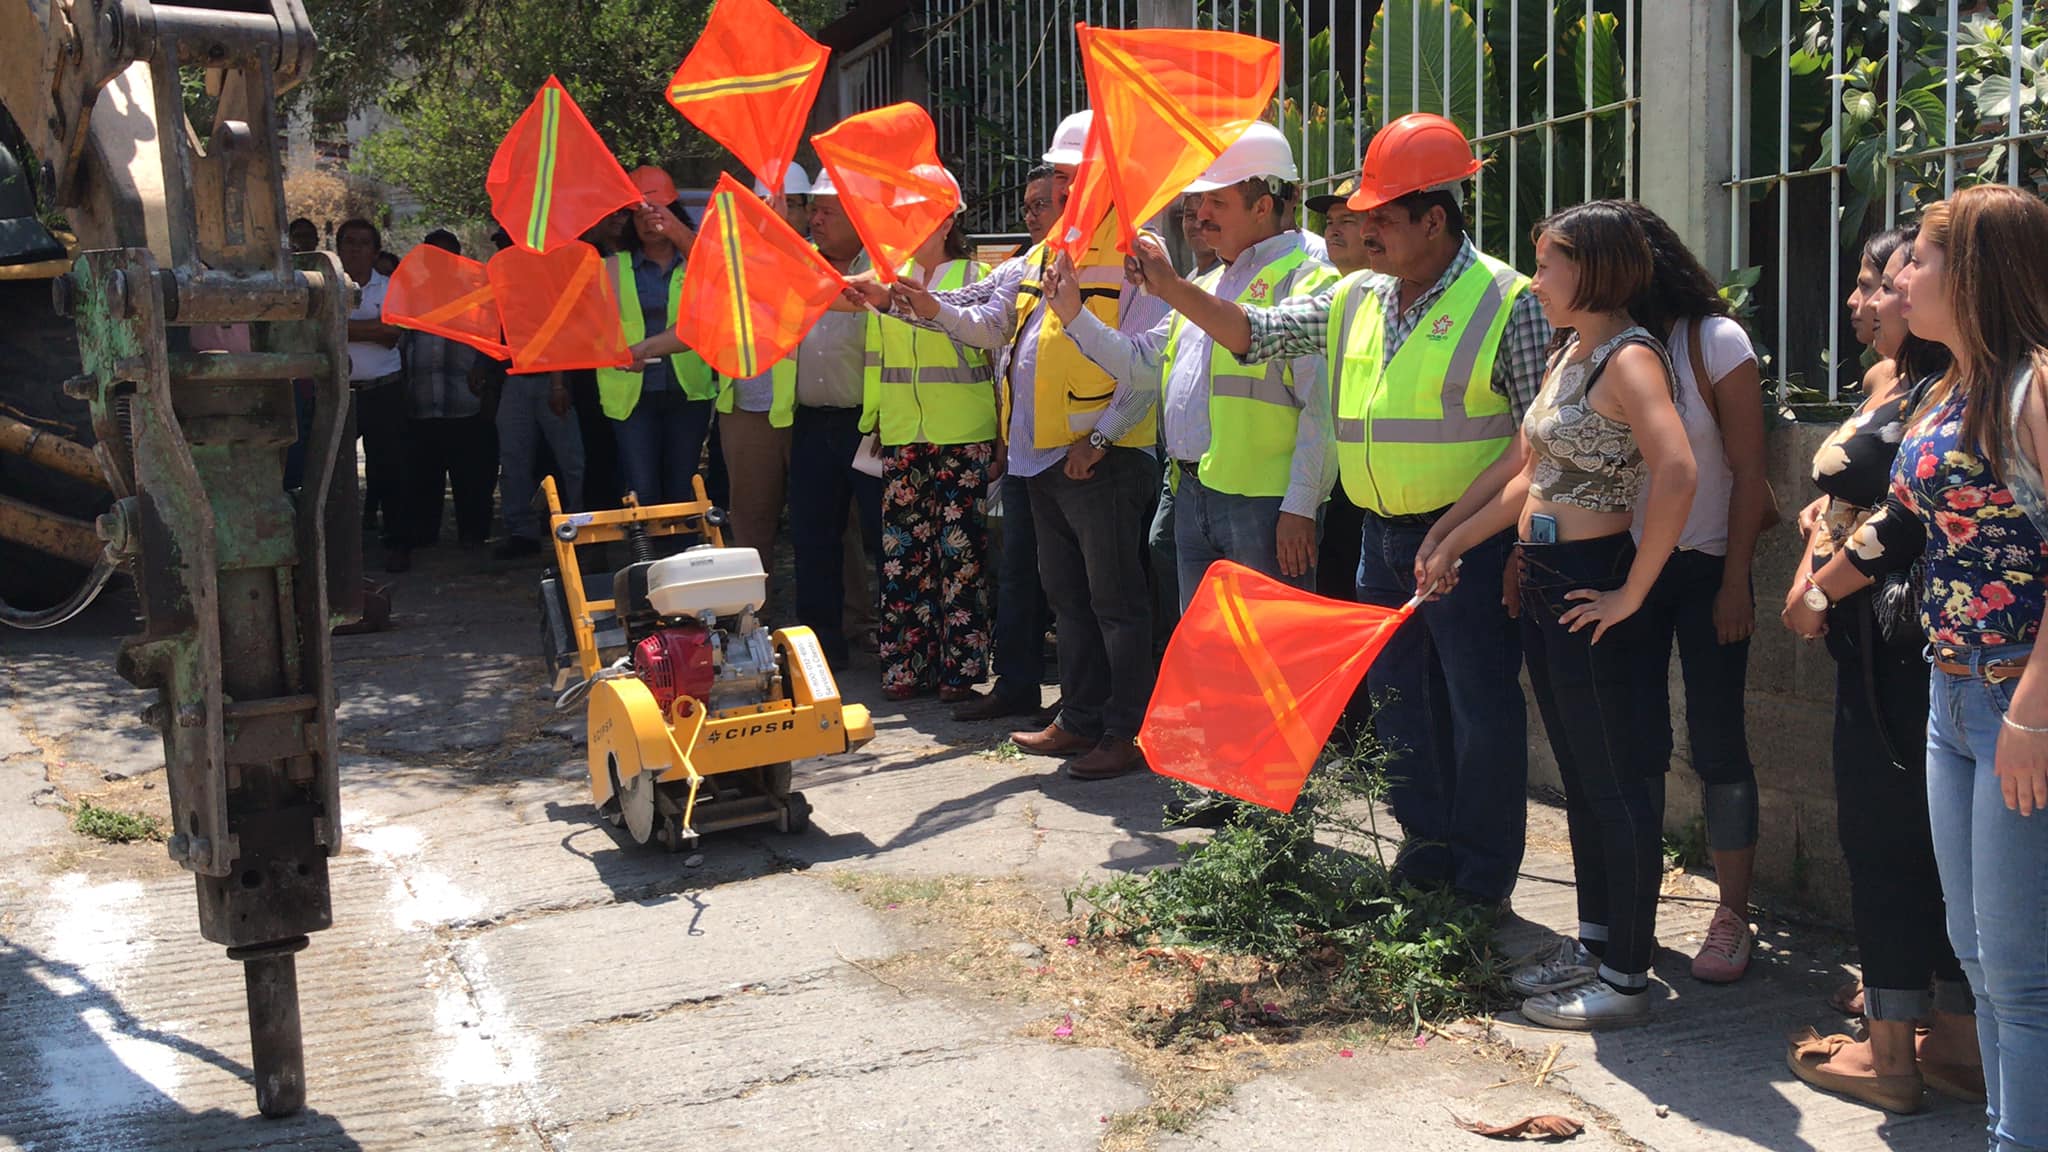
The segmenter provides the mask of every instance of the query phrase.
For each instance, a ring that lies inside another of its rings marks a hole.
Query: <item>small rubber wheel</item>
[[[791,792],[784,800],[784,806],[778,826],[781,832],[788,834],[800,834],[810,827],[810,806],[801,792]]]

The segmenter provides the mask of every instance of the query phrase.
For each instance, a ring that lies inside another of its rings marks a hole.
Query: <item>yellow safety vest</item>
[[[792,426],[795,406],[796,361],[793,353],[772,365],[769,371],[772,391],[769,415],[771,427],[784,428]],[[737,381],[721,377],[716,407],[718,412],[728,415],[735,410]]]
[[[1508,400],[1490,387],[1495,359],[1515,301],[1530,283],[1511,267],[1480,253],[1476,263],[1448,286],[1389,361],[1385,356],[1385,315],[1378,296],[1365,281],[1371,273],[1354,273],[1339,281],[1332,300],[1328,351],[1337,452],[1344,489],[1354,504],[1383,515],[1418,515],[1452,505],[1511,442],[1515,429]]]
[[[609,419],[624,421],[636,409],[643,385],[643,369],[600,368],[596,373],[602,410]],[[612,268],[625,341],[630,346],[646,338],[645,322],[630,253],[619,253],[607,259]],[[710,366],[693,351],[685,350],[668,357],[676,382],[689,400],[711,399],[717,393],[717,380]],[[673,330],[678,318],[685,263],[679,260],[671,275],[668,294],[668,324]]]
[[[1208,367],[1210,444],[1199,462],[1198,474],[1204,488],[1242,496],[1275,497],[1287,495],[1300,422],[1300,405],[1293,391],[1291,365],[1283,359],[1248,367],[1226,348],[1211,341]],[[1235,301],[1240,304],[1262,306],[1296,295],[1314,295],[1335,280],[1335,272],[1326,265],[1308,262],[1308,254],[1298,246],[1261,267]],[[1178,312],[1172,317],[1161,366],[1162,386],[1170,377],[1187,324]],[[1225,270],[1219,266],[1196,280],[1197,285],[1213,293]]]
[[[994,441],[999,430],[989,357],[982,350],[962,347],[940,332],[918,328],[898,319],[871,314],[867,321],[863,384],[863,410],[859,427],[865,433],[880,429],[882,445],[893,446],[917,442],[946,445]],[[929,287],[934,291],[950,291],[985,277],[988,267],[969,260],[957,260]]]
[[[1108,372],[1091,361],[1067,334],[1057,315],[1047,308],[1041,323],[1036,345],[1033,445],[1042,450],[1070,445],[1090,432],[1114,395],[1115,382]],[[1103,219],[1078,270],[1083,307],[1109,328],[1117,328],[1119,300],[1123,281],[1123,258],[1114,248],[1119,233],[1114,211]],[[1016,327],[1012,343],[1022,332],[1031,313],[1043,305],[1042,277],[1052,256],[1042,242],[1025,254],[1025,273],[1016,298]],[[1148,448],[1156,442],[1155,420],[1145,420],[1115,443],[1123,447]],[[1007,378],[1002,388],[1002,426],[1008,427],[1011,398]]]

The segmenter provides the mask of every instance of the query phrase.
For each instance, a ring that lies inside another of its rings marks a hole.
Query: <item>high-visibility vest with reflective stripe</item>
[[[859,427],[862,432],[880,430],[881,443],[888,447],[917,442],[946,445],[992,441],[997,438],[997,408],[987,353],[957,344],[941,332],[918,328],[900,320],[870,313],[867,323],[863,384],[863,410]],[[932,291],[950,291],[983,278],[988,268],[970,260],[955,260],[930,287]]]
[[[1115,382],[1106,370],[1095,364],[1065,332],[1056,315],[1047,308],[1040,325],[1035,361],[1033,446],[1042,450],[1066,446],[1088,435],[1114,396]],[[1105,218],[1077,270],[1084,308],[1109,328],[1117,328],[1119,302],[1124,278],[1122,258],[1113,251],[1119,229],[1114,211]],[[1042,277],[1050,255],[1042,242],[1025,254],[1025,269],[1016,299],[1016,336],[1022,333],[1031,313],[1043,305]],[[1116,443],[1123,447],[1149,448],[1156,442],[1156,420],[1142,420]],[[1007,428],[1012,399],[1006,372],[1002,388],[1001,424]]]
[[[793,353],[770,367],[771,390],[770,427],[783,428],[792,426],[795,407],[796,360]],[[718,412],[728,415],[735,410],[737,381],[721,377],[716,407]]]
[[[626,420],[637,406],[642,388],[643,370],[637,367],[628,369],[600,368],[597,373],[600,402],[605,415],[614,420]],[[613,272],[625,341],[630,346],[646,338],[645,322],[630,253],[623,253],[607,258]],[[717,391],[717,380],[710,366],[693,351],[685,350],[668,357],[676,382],[690,400],[712,399]],[[680,260],[671,274],[668,293],[668,322],[671,330],[677,322],[685,266]]]
[[[1371,273],[1352,273],[1337,284],[1331,306],[1328,349],[1337,453],[1344,489],[1355,505],[1385,515],[1418,515],[1452,505],[1511,442],[1515,429],[1508,401],[1490,387],[1495,359],[1515,301],[1530,283],[1512,268],[1481,253],[1476,262],[1447,288],[1389,361],[1384,355],[1386,318],[1378,296],[1365,281]]]
[[[1208,366],[1210,442],[1199,463],[1198,477],[1207,489],[1243,496],[1273,497],[1287,494],[1299,427],[1300,404],[1293,391],[1291,366],[1284,359],[1248,367],[1226,348],[1211,341]],[[1332,269],[1309,261],[1308,254],[1298,246],[1259,269],[1236,299],[1239,304],[1265,305],[1296,295],[1318,293],[1336,278]],[[1161,367],[1162,380],[1169,380],[1187,322],[1177,312],[1172,318]],[[1225,270],[1221,266],[1196,280],[1197,285],[1213,293]]]

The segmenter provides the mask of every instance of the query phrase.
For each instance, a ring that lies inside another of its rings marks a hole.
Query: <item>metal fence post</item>
[[[1657,79],[1641,86],[1638,189],[1641,201],[1664,217],[1711,270],[1720,274],[1729,249],[1730,225],[1726,181],[1732,177],[1731,125],[1733,116],[1734,31],[1725,13],[1725,0],[1654,0],[1641,5],[1640,74]]]

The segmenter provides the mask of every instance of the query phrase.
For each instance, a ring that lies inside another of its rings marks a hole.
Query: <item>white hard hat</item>
[[[838,196],[840,192],[835,188],[829,168],[822,167],[816,180],[810,183],[808,194],[813,197]]]
[[[1044,162],[1057,165],[1078,165],[1084,160],[1086,139],[1092,122],[1092,110],[1085,109],[1065,117],[1057,127],[1048,150],[1043,156]]]
[[[810,179],[801,165],[793,162],[789,164],[782,191],[786,195],[812,195],[813,191]],[[769,194],[764,183],[757,179],[754,184],[754,191],[757,196],[765,197]]]
[[[1299,177],[1291,146],[1282,132],[1271,124],[1260,121],[1252,124],[1236,142],[1232,144],[1187,188],[1186,192],[1204,192],[1232,186],[1257,177],[1274,177],[1290,183],[1296,182]]]
[[[963,190],[954,174],[943,166],[930,168],[921,165],[912,170],[917,175],[930,179],[934,179],[952,188],[956,195],[956,206],[952,214],[958,216],[965,213],[966,207]]]

